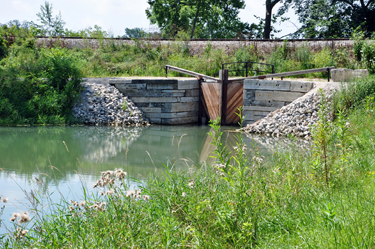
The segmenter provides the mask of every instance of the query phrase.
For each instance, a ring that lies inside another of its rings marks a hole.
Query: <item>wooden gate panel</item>
[[[221,84],[219,83],[202,83],[201,86],[203,95],[207,108],[209,119],[214,120],[221,116],[221,105],[222,99],[221,88]]]
[[[229,83],[227,86],[227,97],[226,120],[225,124],[232,124],[236,125],[240,121],[240,117],[235,113],[238,113],[238,108],[243,106],[243,83]]]

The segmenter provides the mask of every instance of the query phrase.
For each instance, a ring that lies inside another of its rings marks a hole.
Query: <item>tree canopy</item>
[[[45,33],[46,35],[55,36],[63,35],[64,31],[64,27],[65,23],[62,19],[61,13],[60,13],[54,17],[53,18],[52,4],[46,1],[43,7],[41,4],[40,11],[37,15],[42,25],[38,25]]]
[[[375,0],[287,0],[285,4],[282,8],[286,9],[291,6],[294,8],[302,25],[295,35],[300,37],[309,38],[341,38],[350,37],[354,29],[360,27],[365,31],[366,36],[370,36],[375,30]]]
[[[244,8],[245,4],[244,0],[158,0],[148,0],[149,7],[146,11],[146,15],[150,20],[152,24],[157,24],[165,37],[175,37],[179,31],[184,31],[190,33],[191,38],[234,38],[246,33],[249,28],[249,24],[241,22],[238,16],[239,10]]]

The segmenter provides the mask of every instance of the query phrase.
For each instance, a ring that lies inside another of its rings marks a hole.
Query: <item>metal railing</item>
[[[213,77],[198,73],[184,69],[169,65],[166,65],[165,67],[165,71],[166,75],[168,74],[168,70],[174,71],[179,73],[186,74],[191,76],[196,77],[199,79],[211,80],[215,81],[219,80],[217,78]]]
[[[327,72],[328,76],[328,83],[330,80],[330,73],[332,69],[336,69],[335,68],[334,66],[331,67],[319,68],[303,70],[295,71],[280,73],[271,74],[259,76],[255,76],[243,78],[237,78],[230,81],[232,82],[236,82],[243,81],[247,79],[261,79],[270,78],[279,77],[283,80],[284,77],[299,75],[312,73],[323,72]]]
[[[263,63],[248,61],[244,62],[239,62],[223,63],[222,66],[222,70],[224,70],[226,66],[227,65],[240,64],[244,64],[244,69],[231,69],[233,70],[228,69],[228,72],[245,72],[245,77],[248,77],[249,73],[249,71],[255,72],[255,77],[257,74],[258,73],[266,73],[273,74],[275,66],[272,64]],[[261,70],[257,69],[253,69],[253,65],[255,64],[269,66],[271,66],[271,71]],[[219,72],[215,72],[217,73],[214,73],[214,77],[217,75],[219,75]]]

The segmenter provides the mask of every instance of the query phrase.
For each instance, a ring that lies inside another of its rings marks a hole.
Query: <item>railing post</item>
[[[220,77],[222,84],[222,89],[221,108],[221,125],[226,125],[227,113],[227,99],[228,81],[229,78],[228,69],[225,69],[221,71]]]
[[[250,62],[246,62],[246,77],[247,79],[247,75],[248,69],[247,71],[249,63]]]
[[[331,72],[330,68],[327,68],[328,78],[328,82],[330,82],[330,70]]]

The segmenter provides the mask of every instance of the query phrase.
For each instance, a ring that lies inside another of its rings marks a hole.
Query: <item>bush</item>
[[[2,37],[0,35],[0,60],[7,56],[8,50],[6,44],[6,40]]]
[[[342,112],[347,114],[351,109],[360,107],[365,104],[368,99],[375,96],[375,76],[371,76],[367,78],[359,80],[355,82],[347,83],[343,85],[341,91],[336,93],[333,99],[335,112],[338,113]]]
[[[363,45],[361,52],[361,56],[362,60],[363,63],[370,73],[375,73],[375,41],[367,40]]]
[[[57,48],[37,50],[31,42],[20,45],[15,45],[11,47],[10,56],[3,60],[0,69],[0,103],[2,104],[0,108],[0,124],[31,124],[64,123],[72,121],[71,110],[74,103],[77,99],[81,90],[82,75],[77,66],[75,59],[68,55],[64,49]]]
[[[313,57],[307,45],[303,45],[303,46],[297,48],[295,54],[295,60],[299,62],[302,65],[300,66],[302,70],[309,69],[313,68],[313,62],[312,64]]]
[[[354,41],[354,45],[353,50],[355,57],[358,62],[362,64],[368,69],[370,73],[375,73],[375,47],[374,34],[371,39],[368,39],[364,40],[364,32],[361,31],[360,32],[358,28],[353,32],[352,38]]]

